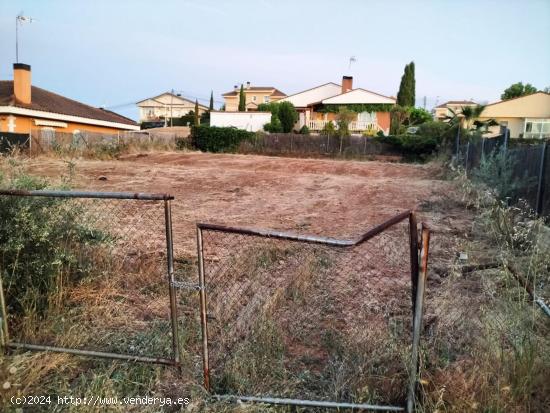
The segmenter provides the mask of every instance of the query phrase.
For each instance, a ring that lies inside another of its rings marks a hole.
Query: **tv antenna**
[[[349,59],[349,62],[348,69],[352,69],[351,68],[352,63],[355,63],[357,60],[355,56],[351,56]]]
[[[18,43],[18,30],[19,26],[24,24],[25,23],[32,23],[36,21],[36,19],[29,17],[23,15],[23,11],[16,16],[16,63],[19,63],[18,50],[19,48]]]

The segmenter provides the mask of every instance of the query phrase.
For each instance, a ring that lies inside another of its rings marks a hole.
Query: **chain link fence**
[[[490,179],[499,179],[511,186],[511,192],[509,198],[510,202],[514,204],[523,199],[538,215],[546,217],[550,216],[550,191],[548,187],[550,180],[550,152],[547,141],[543,141],[539,144],[522,144],[521,140],[517,143],[508,139],[504,133],[501,137],[489,138],[483,138],[458,146],[458,162],[469,175],[478,173],[479,169],[484,167],[493,174]]]
[[[313,156],[344,157],[357,158],[379,156],[389,156],[398,159],[402,156],[401,152],[390,145],[373,140],[372,137],[362,136],[346,136],[341,138],[337,136],[309,135],[295,134],[290,133],[282,134],[271,133],[273,134],[256,134],[253,139],[242,142],[238,149],[238,153],[249,153],[271,155],[280,155],[287,154],[295,156]]]
[[[416,222],[412,213],[405,212],[370,230],[357,240],[345,241],[328,238],[301,236],[271,231],[234,228],[205,224],[198,224],[199,264],[205,386],[217,394],[248,400],[300,405],[327,407],[378,408],[401,411],[407,400],[412,404],[414,376],[418,343],[413,345],[413,316],[417,294],[418,254]]]
[[[178,364],[179,359],[175,297],[173,281],[170,196],[160,194],[105,193],[47,191],[0,191],[0,273],[3,290],[2,335],[4,347],[59,351],[76,354],[170,364]]]

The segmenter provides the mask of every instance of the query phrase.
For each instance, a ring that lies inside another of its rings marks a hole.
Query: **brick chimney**
[[[342,93],[345,93],[352,90],[353,88],[353,77],[351,76],[343,76],[342,81]]]
[[[16,63],[13,65],[14,73],[14,77],[13,83],[14,91],[14,95],[16,102],[24,104],[31,104],[31,66],[26,64],[20,63]]]

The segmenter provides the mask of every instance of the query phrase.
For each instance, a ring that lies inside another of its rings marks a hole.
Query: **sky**
[[[496,102],[505,88],[516,82],[528,82],[541,89],[550,86],[550,0],[419,0],[415,1],[385,0],[299,0],[217,0],[142,0],[0,0],[0,79],[13,79],[12,65],[15,61],[15,18],[21,12],[37,21],[19,27],[19,61],[32,65],[32,84],[94,106],[103,106],[135,119],[138,115],[135,102],[173,89],[192,99],[207,103],[212,90],[218,107],[222,102],[222,93],[232,90],[233,85],[250,81],[253,86],[274,86],[289,95],[331,81],[339,84],[343,75],[353,75],[355,87],[361,87],[386,95],[396,95],[405,64],[415,61],[417,106],[431,108],[436,104],[449,100],[473,99],[479,102]],[[349,68],[351,55],[357,60]]]

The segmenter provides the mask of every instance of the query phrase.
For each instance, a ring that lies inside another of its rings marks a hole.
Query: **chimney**
[[[16,102],[24,104],[31,104],[31,66],[26,64],[20,63],[16,63],[13,65],[14,73],[13,79],[14,94]]]
[[[352,90],[353,88],[353,77],[351,76],[343,76],[342,81],[342,93],[345,93]]]
[[[251,85],[251,83],[252,82],[248,81],[246,83],[246,89],[250,89]]]
[[[237,92],[239,91],[239,89],[238,85],[234,85],[234,91]]]

